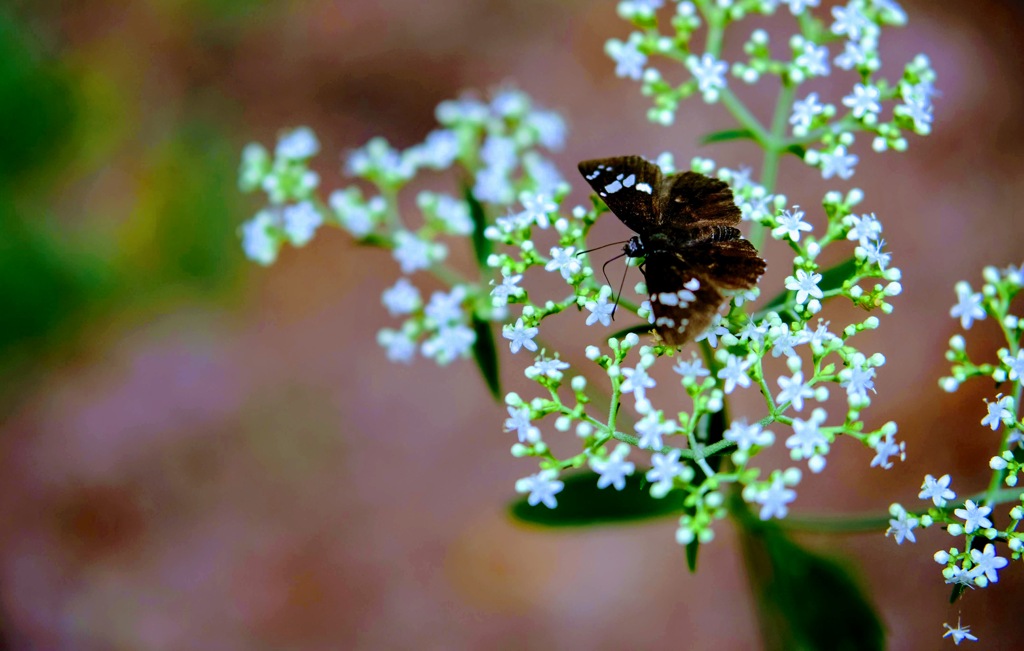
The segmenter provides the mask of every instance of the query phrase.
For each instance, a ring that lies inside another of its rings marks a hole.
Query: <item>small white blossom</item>
[[[824,76],[828,75],[830,71],[829,60],[829,52],[826,46],[818,46],[809,41],[804,44],[802,51],[795,60],[795,64],[800,67],[806,69],[811,76]]]
[[[747,451],[753,446],[765,447],[771,445],[774,441],[774,434],[768,430],[763,430],[759,423],[747,424],[746,418],[738,421],[733,421],[729,428],[723,434],[724,438],[737,444],[738,449],[742,451]]]
[[[386,349],[386,354],[389,360],[402,363],[411,363],[415,355],[416,349],[416,343],[408,334],[403,331],[397,331],[388,329],[384,329],[379,332],[377,337],[378,343]]]
[[[687,57],[686,62],[687,67],[697,80],[699,89],[703,95],[705,100],[711,102],[716,100],[720,90],[726,87],[725,73],[728,69],[728,64],[715,58],[712,54],[707,53],[699,58],[694,55]]]
[[[916,539],[912,531],[919,523],[918,519],[914,517],[909,517],[905,509],[899,508],[895,519],[888,520],[890,525],[885,534],[887,538],[891,534],[898,545],[901,545],[904,540],[908,540],[916,543]]]
[[[444,194],[437,197],[436,213],[438,218],[442,221],[447,231],[452,234],[466,236],[471,234],[475,228],[466,202]]]
[[[819,154],[822,173],[822,178],[828,179],[835,175],[844,180],[848,179],[852,176],[859,157],[853,154],[848,154],[845,145],[839,145],[831,152],[824,152]]]
[[[524,406],[519,408],[508,406],[507,408],[509,416],[504,423],[505,432],[516,431],[520,443],[537,443],[540,439],[540,432],[538,428],[532,424],[530,417],[530,412],[529,408]]]
[[[264,266],[270,265],[276,260],[279,247],[278,241],[271,235],[269,229],[276,224],[272,212],[265,210],[259,212],[250,220],[242,225],[242,248],[247,258]]]
[[[601,292],[598,297],[597,301],[589,301],[584,305],[591,313],[586,320],[586,325],[589,326],[598,323],[604,326],[610,326],[615,307],[614,303],[609,303],[607,293]]]
[[[982,305],[983,298],[981,293],[973,293],[968,283],[961,281],[956,284],[955,288],[958,303],[951,308],[950,313],[952,317],[960,319],[961,325],[964,329],[969,329],[975,320],[982,320],[986,317],[986,313]]]
[[[840,68],[846,70],[851,70],[856,67],[863,65],[867,62],[867,55],[866,48],[858,42],[854,41],[846,41],[844,44],[844,51],[834,59],[834,63]]]
[[[764,489],[755,496],[754,501],[762,505],[759,514],[759,518],[764,521],[774,518],[784,518],[788,513],[788,504],[794,501],[796,497],[796,492],[785,485],[781,477],[777,475],[773,480],[770,486]]]
[[[457,285],[448,292],[434,292],[424,311],[425,315],[437,327],[464,320],[464,314],[462,305],[467,295],[466,286]]]
[[[976,577],[985,576],[988,582],[993,583],[998,582],[998,577],[997,570],[1009,565],[1007,559],[1000,557],[996,555],[995,546],[990,543],[985,545],[984,550],[972,549],[970,553],[975,566],[970,571]]]
[[[978,638],[969,632],[971,627],[967,626],[961,626],[959,620],[957,626],[953,627],[946,623],[942,624],[948,631],[941,637],[945,638],[951,636],[956,645],[959,645],[961,641],[967,640],[972,641],[977,641]]]
[[[513,326],[505,325],[503,328],[503,337],[510,340],[510,349],[512,353],[517,353],[520,349],[524,348],[529,351],[535,351],[539,348],[534,340],[540,330],[536,327],[526,327],[523,321],[520,317]]]
[[[801,14],[806,9],[810,7],[817,7],[821,0],[782,0],[782,2],[788,5],[791,12],[794,16]]]
[[[382,302],[387,309],[390,315],[395,316],[412,313],[421,305],[421,298],[418,289],[406,278],[402,277],[391,287],[385,290],[382,295]]]
[[[409,274],[421,269],[427,269],[432,264],[432,250],[431,243],[424,241],[414,234],[407,231],[400,231],[394,234],[395,246],[392,252],[394,259],[398,262],[403,273]]]
[[[562,491],[565,483],[557,479],[557,470],[547,469],[525,478],[517,480],[515,487],[516,491],[521,494],[528,493],[527,503],[532,506],[542,503],[550,509],[556,508],[557,502],[555,495]]]
[[[275,156],[291,160],[302,160],[310,158],[318,153],[320,146],[315,134],[309,127],[302,126],[281,134],[275,149]]]
[[[607,44],[606,51],[616,63],[615,75],[638,80],[643,76],[644,67],[647,61],[647,56],[639,51],[637,40],[631,39],[625,43],[613,39]]]
[[[558,204],[552,200],[549,196],[544,193],[527,193],[525,192],[520,195],[520,201],[524,208],[520,218],[521,223],[536,223],[540,228],[545,229],[550,226],[549,214],[558,210]]]
[[[936,479],[928,473],[922,486],[922,490],[919,494],[919,498],[925,500],[931,499],[936,506],[940,507],[944,507],[948,500],[955,499],[956,495],[949,487],[951,482],[951,478],[949,474],[944,474],[940,479]]]
[[[859,216],[853,215],[848,216],[844,221],[852,225],[850,230],[847,235],[847,239],[857,241],[863,246],[879,239],[882,231],[882,226],[880,222],[873,213]]]
[[[690,360],[684,360],[681,356],[672,370],[685,378],[687,377],[698,378],[710,375],[710,371],[703,367],[701,359],[693,352]]]
[[[550,249],[551,260],[546,263],[545,270],[550,271],[559,271],[563,278],[567,281],[571,281],[574,276],[582,271],[582,264],[579,258],[575,255],[576,251],[575,247],[571,246],[565,248],[555,247]]]
[[[413,166],[424,166],[436,169],[444,169],[450,166],[458,156],[458,138],[453,131],[446,129],[438,129],[429,133],[424,142],[407,149],[404,155],[405,162]]]
[[[444,365],[468,353],[476,339],[476,335],[474,331],[463,323],[442,325],[433,337],[424,342],[422,346],[422,351],[425,356],[434,358],[438,363]]]
[[[655,497],[663,497],[673,486],[674,478],[683,475],[685,466],[679,460],[682,450],[674,449],[667,454],[655,453],[651,456],[652,469],[646,473],[646,479],[654,484],[651,488],[651,494]]]
[[[992,526],[992,522],[986,517],[992,510],[990,507],[976,504],[973,500],[967,500],[963,509],[954,509],[954,514],[965,521],[964,529],[965,533],[969,534],[980,528],[988,528]]]
[[[803,221],[804,217],[804,212],[795,207],[793,211],[785,210],[777,219],[779,225],[772,230],[772,236],[777,239],[783,239],[783,237],[789,237],[792,241],[796,242],[800,241],[801,236],[801,232],[810,232],[813,226]]]
[[[656,384],[655,380],[649,376],[643,366],[639,365],[635,368],[621,368],[621,375],[625,378],[620,387],[622,393],[633,393],[635,398],[639,403],[646,399],[645,391],[649,388],[653,388]]]
[[[563,376],[562,371],[569,368],[569,364],[557,359],[547,359],[540,357],[535,360],[535,363],[526,369],[525,372],[528,378],[533,378],[542,375],[555,380],[561,380]]]
[[[879,102],[880,92],[878,88],[874,86],[857,83],[854,87],[852,94],[843,98],[843,104],[851,109],[853,116],[858,119],[862,118],[866,115],[876,115],[881,111],[881,106]]]
[[[809,129],[814,117],[824,112],[825,107],[818,100],[818,92],[811,92],[805,99],[794,102],[792,113],[789,119],[789,123],[794,126],[794,131],[799,130],[805,131]]]
[[[520,274],[510,275],[503,271],[503,279],[501,283],[494,286],[490,294],[492,298],[492,306],[497,308],[504,307],[508,304],[509,297],[520,295],[523,291],[518,285],[519,281],[524,277]]]
[[[1002,356],[1001,360],[1008,370],[1008,379],[1011,381],[1017,381],[1024,378],[1024,350],[1019,350],[1015,358],[1007,353]]]
[[[874,391],[874,385],[875,369],[870,367],[863,367],[858,365],[843,370],[840,374],[840,386],[846,389],[848,397],[851,401],[855,399],[863,402],[868,399],[867,391]]]
[[[695,337],[694,341],[698,343],[702,341],[707,340],[711,348],[717,348],[718,344],[718,338],[724,335],[730,334],[729,328],[722,324],[722,315],[719,313],[714,316],[710,325],[703,331]]]
[[[868,263],[877,265],[880,270],[884,271],[891,261],[891,253],[883,252],[882,249],[885,244],[885,240],[877,240],[858,247],[859,251]]]
[[[313,238],[317,229],[323,222],[322,214],[308,201],[304,201],[297,204],[287,206],[282,210],[283,229],[291,242],[296,246],[303,246]]]
[[[852,40],[859,40],[861,36],[874,28],[874,24],[855,6],[851,2],[851,5],[844,7],[832,7],[831,12],[835,20],[831,26],[831,30],[835,35],[844,36]]]
[[[500,204],[510,203],[513,197],[513,189],[508,176],[508,168],[497,166],[489,165],[480,169],[477,173],[473,190],[473,194],[479,201]]]
[[[778,404],[790,403],[796,411],[802,411],[805,399],[810,398],[814,396],[814,390],[809,384],[805,383],[802,371],[798,371],[790,378],[783,376],[778,378],[777,382],[782,390],[777,397],[776,400]]]
[[[660,450],[664,447],[662,436],[672,434],[676,428],[676,423],[672,420],[663,420],[663,415],[661,411],[653,411],[646,414],[641,420],[636,423],[635,428],[636,432],[640,434],[640,439],[637,445],[642,449]]]
[[[874,467],[878,466],[884,469],[889,469],[893,467],[894,463],[888,459],[893,456],[899,455],[901,460],[905,460],[905,442],[896,443],[894,435],[891,431],[884,438],[880,439],[874,447],[876,454],[870,463],[870,467]]]
[[[826,418],[826,412],[819,408],[814,410],[808,420],[804,420],[794,417],[792,425],[794,432],[786,441],[785,446],[791,450],[794,458],[810,459],[809,467],[815,472],[819,472],[824,466],[824,460],[823,455],[827,453],[829,448],[829,441],[820,430],[820,426]]]
[[[1013,407],[1013,398],[1010,396],[1001,397],[997,395],[997,400],[993,402],[985,401],[987,408],[987,414],[981,421],[981,425],[990,427],[995,432],[1003,422],[1012,421],[1014,417],[1010,409]]]
[[[749,387],[752,382],[746,373],[748,369],[752,364],[752,360],[742,358],[729,354],[725,367],[719,370],[717,377],[725,381],[723,389],[726,394],[731,394],[737,385],[744,388]]]
[[[597,485],[600,490],[610,486],[620,491],[625,489],[626,477],[633,474],[635,470],[635,464],[625,460],[629,450],[629,445],[619,444],[616,448],[606,459],[592,458],[588,461],[590,468],[600,474]]]
[[[792,291],[796,291],[796,303],[802,305],[807,302],[808,298],[814,298],[819,299],[823,298],[823,292],[817,285],[822,279],[822,275],[815,272],[808,272],[802,269],[798,269],[795,276],[786,277],[785,284],[786,289]]]

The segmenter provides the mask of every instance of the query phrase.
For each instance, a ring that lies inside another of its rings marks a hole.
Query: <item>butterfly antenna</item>
[[[628,270],[628,265],[624,268],[624,272],[618,293],[617,293],[612,313],[612,318],[614,321],[614,315],[618,305],[627,270]],[[624,251],[623,253],[606,261],[602,267],[602,272],[607,283],[610,287],[611,284],[606,272],[607,265],[611,262],[627,255]]]
[[[593,248],[577,252],[575,255],[577,256],[612,246],[620,245],[625,243],[628,241],[620,241],[618,242],[613,242],[608,244]],[[617,259],[616,257],[612,260]]]

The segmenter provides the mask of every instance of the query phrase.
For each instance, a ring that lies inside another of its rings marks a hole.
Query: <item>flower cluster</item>
[[[479,257],[486,258],[485,211],[507,210],[521,199],[524,209],[513,220],[542,220],[557,207],[549,198],[566,190],[558,172],[539,150],[561,148],[566,132],[564,121],[556,113],[535,108],[526,94],[507,87],[494,93],[488,103],[470,96],[440,104],[436,110],[440,127],[428,134],[424,141],[399,152],[380,136],[346,155],[344,171],[361,182],[330,192],[325,203],[318,196],[319,175],[308,167],[320,148],[314,132],[305,126],[281,134],[273,156],[260,144],[250,144],[243,153],[240,184],[243,191],[264,190],[269,204],[241,227],[242,245],[248,257],[263,265],[273,264],[285,242],[300,247],[309,243],[322,225],[340,226],[361,242],[388,248],[402,275],[382,294],[382,301],[390,315],[404,319],[400,327],[381,329],[377,338],[391,360],[409,363],[418,351],[442,364],[468,355],[486,330],[486,323],[504,317],[504,302],[489,298],[495,279],[490,269],[482,266],[478,279],[466,279],[445,264],[451,238],[473,239]],[[402,216],[401,190],[423,170],[441,171],[460,167],[462,176],[474,180],[454,193],[421,190],[415,197],[418,218],[413,223]],[[410,277],[420,271],[429,272],[449,286],[448,291],[436,291],[426,300]],[[506,275],[495,292],[505,300],[515,300],[523,291]]]
[[[999,324],[1008,345],[996,352],[996,360],[978,364],[968,356],[964,336],[957,334],[950,339],[947,358],[952,364],[952,375],[940,379],[940,385],[946,392],[955,392],[967,379],[984,377],[1008,393],[999,392],[979,406],[980,426],[990,433],[1000,432],[991,444],[996,451],[989,464],[992,474],[988,490],[959,502],[952,488],[950,475],[926,476],[919,497],[930,504],[928,508],[911,514],[899,503],[889,508],[893,518],[889,531],[898,543],[915,540],[913,529],[941,526],[953,537],[964,537],[963,550],[956,546],[935,552],[934,559],[943,567],[944,580],[960,589],[986,586],[999,580],[998,570],[1008,566],[1007,553],[1014,560],[1021,560],[1024,549],[1024,532],[1018,530],[1024,515],[1024,490],[1016,488],[1024,460],[1023,440],[1024,424],[1020,418],[1019,404],[1024,384],[1024,353],[1020,345],[1024,329],[1024,321],[1010,312],[1012,302],[1024,285],[1024,268],[1012,265],[1003,269],[989,267],[984,270],[984,282],[980,292],[974,292],[967,282],[959,282],[955,288],[957,301],[949,313],[967,331],[977,322],[990,317]],[[994,507],[1013,504],[1008,509],[1009,520],[1004,527],[996,527],[992,518]]]
[[[679,1],[669,22],[659,18],[659,11],[665,3],[659,0],[619,2],[619,13],[637,29],[624,41],[612,39],[605,50],[616,63],[616,74],[642,82],[642,92],[654,100],[648,116],[654,123],[672,124],[680,102],[698,92],[707,103],[723,102],[746,130],[742,135],[763,142],[780,138],[826,178],[849,179],[853,174],[860,157],[853,153],[856,133],[868,134],[874,151],[907,148],[906,131],[927,136],[932,122],[935,75],[926,56],[919,55],[905,65],[901,78],[894,82],[877,76],[880,68],[879,46],[884,27],[905,25],[907,16],[893,0],[854,0],[831,9],[831,20],[822,20],[812,15],[808,8],[818,6],[817,0],[731,0],[719,3]],[[722,32],[751,14],[773,15],[782,5],[799,18],[799,32],[788,40],[788,58],[774,58],[768,31],[753,29],[744,46],[746,61],[722,61]],[[763,129],[747,114],[730,88],[727,73],[746,84],[756,84],[766,77],[779,78],[784,90],[781,100],[789,107],[790,135]],[[835,68],[850,72],[854,80],[849,93],[833,104],[823,100],[816,91],[798,95],[798,86],[807,81],[832,74]],[[661,60],[684,63],[689,74],[681,84],[671,83],[655,63]],[[694,41],[694,35],[706,24],[708,38]]]

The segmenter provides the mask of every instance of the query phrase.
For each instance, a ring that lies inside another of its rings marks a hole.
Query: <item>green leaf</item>
[[[846,260],[822,272],[822,280],[818,283],[818,287],[825,292],[841,288],[844,282],[856,273],[857,263],[856,257],[851,257]],[[775,310],[787,303],[790,294],[789,290],[783,290],[769,301],[758,313],[763,314]],[[792,317],[787,314],[780,314],[784,322],[792,322]]]
[[[516,519],[523,522],[548,527],[574,527],[615,524],[680,515],[684,512],[683,504],[685,497],[684,491],[673,491],[660,500],[650,496],[648,483],[641,473],[626,477],[626,486],[620,492],[611,487],[600,490],[597,486],[598,474],[586,471],[561,476],[565,485],[563,490],[557,494],[558,506],[552,510],[543,505],[529,506],[525,497],[514,502],[510,507],[510,514]]]
[[[493,243],[485,237],[484,232],[488,224],[485,211],[482,205],[473,194],[470,185],[464,185],[463,192],[474,226],[472,237],[473,246],[479,268],[487,269],[487,259],[493,251]]]
[[[788,650],[868,651],[885,648],[885,632],[877,612],[849,572],[836,561],[814,553],[787,538],[777,526],[762,523],[749,516],[743,517],[742,540],[752,587],[757,600],[765,650]]]
[[[495,342],[491,323],[478,317],[474,314],[472,320],[472,324],[476,337],[473,347],[473,356],[490,392],[496,401],[502,402],[502,394],[500,386],[499,367]]]
[[[796,156],[802,160],[803,160],[806,154],[806,147],[797,144],[793,144],[786,147],[785,151]]]
[[[685,550],[688,570],[692,573],[696,573],[697,559],[700,546],[700,543],[696,538],[686,545]]]
[[[748,129],[733,129],[714,132],[703,137],[701,140],[702,145],[741,139],[754,139],[754,133]]]

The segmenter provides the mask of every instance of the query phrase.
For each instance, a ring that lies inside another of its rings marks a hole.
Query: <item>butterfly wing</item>
[[[726,241],[714,241],[696,242],[684,247],[682,254],[690,265],[700,269],[704,276],[719,289],[732,290],[745,290],[753,288],[766,268],[765,261],[760,257],[752,244],[744,239],[733,239]]]
[[[676,346],[683,345],[708,327],[724,298],[700,267],[691,263],[677,252],[659,251],[648,255],[643,268],[654,318],[654,328],[666,344]]]
[[[623,156],[583,161],[578,164],[578,169],[593,189],[615,215],[630,229],[642,235],[647,234],[660,221],[655,198],[662,185],[663,177],[660,168],[655,164],[639,156]]]
[[[735,204],[732,191],[726,183],[718,179],[695,172],[689,171],[675,174],[667,178],[659,188],[655,201],[656,212],[660,215],[659,224],[679,227],[704,223],[731,226],[739,223],[741,219],[741,211]]]

